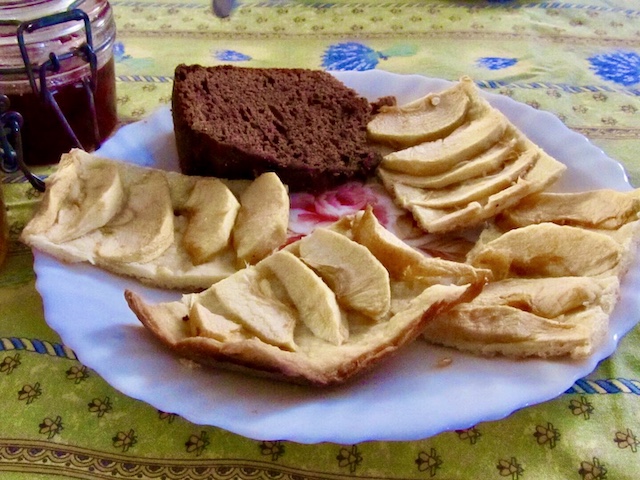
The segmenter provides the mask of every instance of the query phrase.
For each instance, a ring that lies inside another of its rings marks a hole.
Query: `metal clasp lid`
[[[6,95],[0,94],[0,169],[6,173],[15,173],[19,168],[33,187],[41,192],[45,192],[45,182],[29,170],[23,159],[22,144],[20,130],[22,126],[23,122],[22,116],[17,112],[10,110],[10,102]]]
[[[87,99],[94,135],[96,148],[101,145],[94,95],[96,90],[97,62],[97,57],[93,48],[93,44],[90,19],[84,11],[77,8],[67,11],[50,15],[33,20],[20,23],[17,29],[17,38],[19,47],[31,88],[34,94],[40,96],[44,104],[51,107],[62,124],[65,131],[72,140],[76,147],[84,149],[79,140],[58,104],[52,92],[48,89],[46,80],[47,70],[55,73],[59,72],[61,67],[60,62],[75,57],[80,57],[90,64],[90,75],[81,79]],[[34,74],[36,67],[31,63],[24,38],[24,33],[31,33],[39,29],[49,27],[71,21],[83,21],[87,41],[79,47],[63,54],[59,55],[53,52],[49,52],[49,59],[38,67],[39,89]]]

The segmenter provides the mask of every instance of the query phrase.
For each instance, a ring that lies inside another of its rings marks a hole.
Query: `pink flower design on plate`
[[[315,195],[303,192],[291,194],[291,210],[290,227],[292,236],[304,235],[312,231],[316,226],[325,226],[334,222],[347,215],[363,210],[370,205],[375,215],[382,224],[386,224],[388,220],[389,198],[380,190],[380,186],[376,184],[365,184],[352,182],[340,186],[334,189]]]

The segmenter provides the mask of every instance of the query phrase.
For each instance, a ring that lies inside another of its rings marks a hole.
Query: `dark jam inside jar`
[[[22,116],[21,136],[24,161],[29,165],[55,164],[60,160],[60,156],[76,146],[89,151],[95,150],[115,129],[117,121],[113,51],[116,29],[113,13],[107,0],[35,0],[31,2],[18,2],[10,8],[0,7],[0,92],[9,97],[9,110],[17,112]],[[85,84],[90,78],[95,88],[93,95],[89,95]],[[45,97],[54,99],[53,106],[48,99],[45,103]],[[66,129],[65,120],[70,125]]]
[[[60,156],[76,146],[52,107],[45,105],[38,94],[30,92],[22,94],[8,94],[11,109],[20,113],[24,121],[21,131],[24,160],[28,165],[41,165],[58,163]],[[81,81],[77,80],[51,89],[59,106],[84,149],[88,151],[94,151],[99,145],[96,141],[89,99]],[[96,89],[94,96],[100,142],[104,141],[115,129],[117,121],[114,60],[112,56],[105,64],[97,69],[96,82]]]

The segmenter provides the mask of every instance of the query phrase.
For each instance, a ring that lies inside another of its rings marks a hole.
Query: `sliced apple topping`
[[[492,175],[481,176],[477,178],[461,182],[451,188],[445,189],[421,189],[400,184],[397,185],[398,193],[404,197],[410,197],[412,205],[443,210],[456,207],[465,206],[474,201],[480,201],[504,190],[512,185],[534,165],[538,156],[538,151],[530,150],[523,153],[514,161],[505,166],[502,170]]]
[[[52,242],[62,243],[79,237],[106,224],[121,210],[125,200],[125,196],[119,173],[116,164],[103,163],[76,170],[72,169],[64,169],[57,180],[68,184],[68,195],[61,200],[58,206],[58,214],[55,223],[46,234]],[[72,174],[77,172],[77,176]]]
[[[623,192],[607,189],[599,189],[582,192],[541,192],[527,197],[515,207],[502,213],[498,221],[510,228],[515,228],[537,223],[548,222],[567,225],[580,226],[585,228],[616,229],[629,222],[638,219],[640,212],[640,189]]]
[[[318,228],[299,242],[299,251],[301,259],[317,272],[336,294],[339,302],[346,308],[361,312],[370,317],[377,319],[387,314],[390,306],[390,287],[389,274],[385,268],[367,248],[341,234],[325,228]]]
[[[240,205],[238,201],[226,185],[218,179],[212,178],[201,178],[196,181],[192,191],[185,205],[184,210],[188,218],[188,223],[183,237],[182,244],[195,265],[203,264],[229,245],[231,234]]]
[[[145,263],[158,257],[174,242],[174,227],[173,220],[174,216],[168,182],[165,176],[159,171],[149,170],[140,181],[130,186],[128,198],[124,207],[110,222],[101,229],[103,236],[96,249],[96,254],[104,259],[115,259],[125,262],[136,262]]]
[[[445,172],[470,159],[480,154],[495,144],[504,134],[507,124],[506,118],[496,110],[491,110],[481,117],[470,122],[460,127],[449,135],[440,139],[423,143],[386,155],[381,164],[386,169],[417,175],[431,175]]]
[[[76,149],[62,156],[56,172],[47,179],[47,192],[44,196],[38,214],[33,217],[23,231],[25,235],[43,233],[49,241],[60,244],[73,240],[105,225],[120,211],[126,199],[121,178],[117,166],[114,162],[89,162],[90,155],[83,151]],[[65,192],[61,195],[52,195],[50,192]]]
[[[470,101],[463,88],[452,88],[440,94],[431,94],[403,106],[383,107],[380,112],[367,126],[368,135],[371,140],[391,145],[398,148],[404,148],[422,142],[434,140],[450,133],[464,122]]]
[[[192,303],[188,313],[190,331],[191,335],[208,337],[222,342],[242,338],[247,338],[242,333],[244,329],[240,324],[232,321],[223,316],[208,309],[196,301]]]
[[[518,155],[514,151],[515,139],[511,139],[504,142],[499,142],[495,145],[471,161],[463,162],[458,166],[441,174],[419,176],[395,172],[381,167],[378,172],[381,179],[385,185],[402,184],[425,189],[440,189],[458,184],[462,182],[496,172],[507,162],[512,160]]]
[[[299,314],[299,318],[312,332],[316,336],[336,345],[342,344],[349,336],[348,326],[345,318],[341,313],[336,299],[336,295],[322,279],[310,268],[297,257],[288,251],[280,251],[268,257],[259,264],[259,266],[270,270],[284,286]]]
[[[519,276],[524,272],[530,277],[593,276],[606,274],[614,271],[623,257],[623,248],[617,241],[606,235],[598,232],[570,226],[561,226],[551,223],[541,223],[511,230],[494,238],[493,231],[481,236],[477,244],[468,254],[467,261],[475,267],[491,269],[496,279]]]
[[[352,227],[353,237],[355,241],[364,246],[379,260],[389,273],[392,279],[400,280],[408,278],[415,278],[427,283],[459,283],[471,283],[485,280],[490,275],[488,271],[474,268],[467,264],[428,256],[408,245],[395,235],[380,224],[370,208],[367,208],[363,213],[355,218]]]
[[[207,291],[200,303],[211,311],[239,324],[245,327],[266,343],[288,350],[296,350],[293,336],[298,316],[296,310],[273,295],[273,291],[269,286],[269,279],[265,277],[265,271],[257,268],[248,268],[239,271],[215,284]]]
[[[255,179],[240,196],[240,207],[233,230],[233,244],[239,260],[249,264],[254,264],[266,257],[286,241],[289,218],[289,198],[287,189],[276,174],[272,172],[267,172]]]

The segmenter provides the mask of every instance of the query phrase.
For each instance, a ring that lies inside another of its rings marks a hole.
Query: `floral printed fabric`
[[[277,439],[250,440],[213,427],[196,425],[169,412],[162,412],[119,393],[79,361],[44,322],[28,251],[15,241],[0,275],[0,464],[3,479],[26,478],[38,472],[48,478],[153,478],[176,479],[261,478],[510,479],[635,479],[640,461],[640,332],[637,327],[623,339],[616,353],[588,376],[551,401],[521,409],[503,420],[483,423],[414,442],[366,442],[355,445],[302,445]],[[390,2],[382,0],[315,2],[305,0],[269,2],[240,1],[230,18],[218,19],[210,13],[209,0],[113,0],[118,36],[115,50],[119,114],[124,122],[138,120],[170,100],[173,69],[177,63],[232,64],[253,67],[301,67],[343,71],[377,69],[451,79],[469,74],[483,88],[555,114],[571,128],[582,133],[625,167],[633,183],[640,186],[640,160],[637,154],[640,140],[640,52],[638,48],[640,9],[625,0],[538,3],[513,0]],[[374,194],[360,185],[349,185],[317,198],[298,193],[292,200],[298,235],[317,222],[329,222],[366,204]],[[14,239],[39,196],[18,177],[5,177],[3,187]],[[378,205],[378,214],[394,212],[391,205]]]

